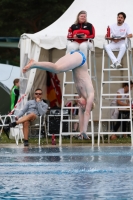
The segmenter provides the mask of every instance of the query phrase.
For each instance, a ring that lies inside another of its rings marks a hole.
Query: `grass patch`
[[[119,138],[119,137],[115,140],[110,140],[110,144],[131,144],[131,137],[125,138]],[[0,144],[14,144],[16,143],[14,139],[8,139],[6,135],[3,132],[0,138]],[[74,137],[72,139],[72,144],[90,144],[92,143],[91,139],[89,140],[80,140]],[[34,138],[29,138],[29,143],[32,144],[38,145],[38,137]],[[64,137],[63,135],[62,140],[62,144],[70,144],[70,137]],[[41,138],[40,144],[42,145],[46,145],[47,143],[46,144],[46,140],[45,138]],[[104,136],[104,143],[107,144],[108,144],[108,136]],[[48,137],[48,144],[51,144],[51,137]],[[56,137],[56,144],[59,144],[59,137]],[[97,144],[97,137],[95,137],[95,144]],[[102,140],[100,142],[102,145]],[[18,142],[21,143],[21,141]]]

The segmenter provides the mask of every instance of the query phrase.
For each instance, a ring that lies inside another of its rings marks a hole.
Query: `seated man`
[[[107,34],[105,37],[106,39],[110,39],[112,41],[107,45],[105,47],[106,51],[112,62],[111,67],[114,68],[118,68],[122,67],[121,62],[121,60],[125,53],[126,49],[125,38],[130,38],[132,37],[132,33],[129,26],[124,22],[126,17],[126,14],[122,12],[119,12],[117,16],[117,23],[110,26],[110,28],[111,38],[107,38]],[[112,50],[117,49],[118,47],[119,51],[117,59],[112,51]]]
[[[123,86],[123,88],[121,88],[117,91],[118,95],[118,97],[117,95],[113,101],[112,100],[111,106],[129,106],[130,104],[128,99],[126,99],[130,97],[126,94],[129,93],[129,87],[128,83],[124,83]],[[121,114],[127,115],[126,116],[126,118],[129,118],[129,111],[124,111],[119,112],[119,109],[115,108],[116,109],[111,109],[111,118],[114,119],[121,119]],[[117,131],[119,128],[121,124],[120,120],[119,122],[118,120],[115,125],[113,127],[113,131],[116,132],[117,132]],[[127,123],[128,122],[124,121],[122,123],[122,132],[126,132],[126,127]],[[131,90],[133,86],[133,82],[131,80],[130,82],[130,88]],[[115,137],[113,136],[112,136],[113,138]],[[117,138],[116,136],[115,138]]]
[[[26,105],[24,106],[23,111],[22,109],[16,117],[16,122],[10,123],[9,126],[11,128],[15,127],[17,125],[22,123],[23,125],[24,141],[24,146],[28,146],[29,145],[28,142],[28,138],[29,128],[30,122],[31,122],[38,118],[39,115],[43,115],[47,112],[48,106],[42,99],[42,90],[38,88],[38,89],[35,90],[34,100],[31,100],[27,101]]]

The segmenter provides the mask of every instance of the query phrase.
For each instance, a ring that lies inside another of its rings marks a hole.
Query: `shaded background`
[[[25,0],[18,2],[17,0],[11,1],[13,0],[1,0],[0,3],[0,37],[20,37],[21,34],[26,33],[35,33],[45,28],[51,24],[61,16],[68,8],[74,0],[37,0],[39,1],[33,0]],[[14,65],[19,66],[20,60],[20,52],[19,48],[6,48],[0,47],[0,63],[8,63]]]

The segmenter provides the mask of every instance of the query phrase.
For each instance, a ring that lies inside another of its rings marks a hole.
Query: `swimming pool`
[[[133,199],[133,148],[131,147],[93,147],[83,147],[64,147],[60,148],[56,147],[46,148],[0,148],[0,199],[56,199],[99,199],[120,200]]]

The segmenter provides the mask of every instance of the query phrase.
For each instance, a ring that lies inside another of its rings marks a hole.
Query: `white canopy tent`
[[[18,67],[6,64],[0,64],[0,96],[1,94],[0,103],[0,114],[7,114],[10,110],[10,106],[11,102],[10,97],[10,91],[13,86],[13,82],[15,78],[19,78],[20,74],[20,67]]]
[[[96,36],[94,40],[95,46],[99,49],[103,47],[103,43],[105,42],[104,37],[106,33],[107,26],[116,22],[117,14],[119,12],[125,12],[127,15],[126,21],[130,26],[133,31],[132,23],[133,19],[132,7],[133,7],[133,0],[124,1],[126,0],[119,0],[115,1],[109,0],[75,0],[65,13],[57,20],[52,24],[46,28],[41,31],[34,34],[28,34],[24,33],[21,37],[20,42],[21,61],[20,63],[21,71],[25,64],[29,61],[27,60],[32,58],[37,61],[37,60],[44,61],[50,61],[55,62],[59,58],[65,54],[65,50],[67,41],[67,37],[66,39],[68,29],[74,22],[78,13],[82,10],[86,10],[88,14],[88,21],[94,25],[96,33]],[[46,72],[34,69],[24,75],[21,73],[22,80],[21,81],[21,94],[27,93],[27,98],[30,92],[31,92],[34,85],[38,86],[45,89],[45,73]],[[101,58],[100,57],[97,63],[101,66]],[[97,57],[97,51],[96,53],[97,58],[102,55],[100,55],[98,50],[98,56]],[[59,75],[60,80],[62,80],[62,75]]]
[[[19,78],[20,74],[20,67],[15,66],[6,64],[0,64],[0,82],[4,84],[9,90],[13,87],[13,83],[14,79]]]

